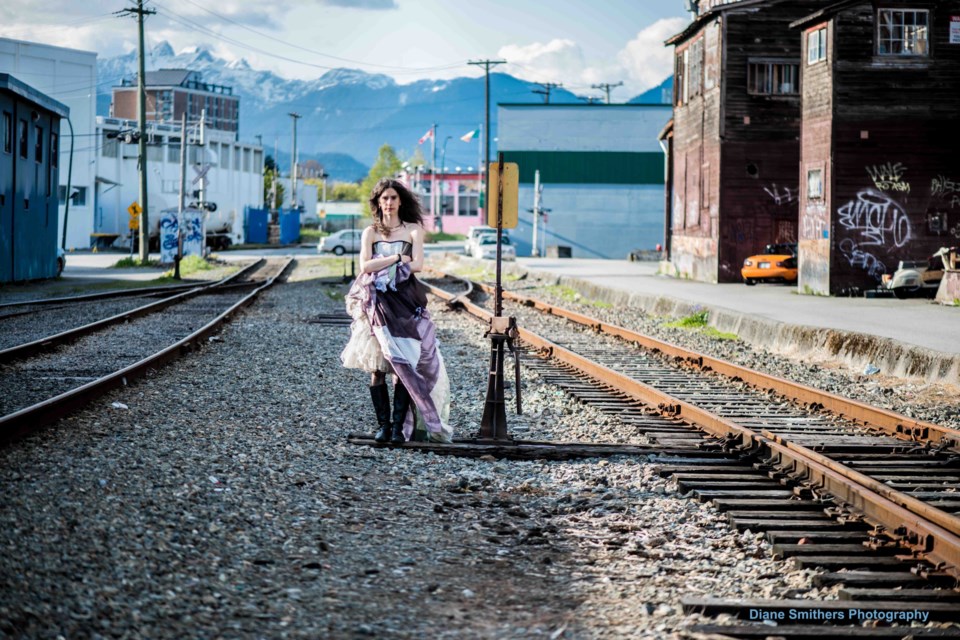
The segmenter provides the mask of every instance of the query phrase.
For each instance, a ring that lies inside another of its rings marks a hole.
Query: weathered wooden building
[[[895,270],[900,259],[923,259],[941,247],[960,244],[960,0],[850,0],[834,3],[793,23],[803,45],[799,215],[799,287],[802,292],[825,294],[875,286],[883,274]]]
[[[666,42],[675,47],[674,107],[672,131],[668,131],[671,170],[668,174],[670,260],[677,275],[710,282],[738,282],[743,259],[769,243],[797,241],[800,114],[800,82],[801,42],[791,24],[826,4],[823,0],[742,0],[723,4],[702,2],[695,19],[686,29]]]

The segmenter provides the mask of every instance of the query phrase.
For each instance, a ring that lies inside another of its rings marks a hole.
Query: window
[[[28,126],[26,120],[21,119],[19,122],[19,138],[18,142],[20,158],[24,159],[28,158]]]
[[[878,13],[877,54],[882,55],[913,56],[928,56],[928,10],[879,9]]]
[[[702,94],[702,90],[703,84],[702,79],[703,57],[703,38],[700,38],[690,46],[688,59],[689,63],[687,81],[689,88],[689,97],[691,98]]]
[[[807,195],[808,199],[823,199],[822,169],[813,169],[807,171]]]
[[[809,65],[826,59],[826,26],[808,33],[807,40],[807,61]]]
[[[73,194],[72,205],[75,206],[86,206],[86,198],[87,188],[83,186],[73,186],[71,189]],[[65,203],[66,199],[66,186],[60,185],[58,189],[58,199],[61,204]]]
[[[222,143],[220,155],[221,163],[222,168],[226,169],[230,169],[231,165],[231,158],[232,152],[229,143]]]
[[[255,149],[253,153],[253,164],[252,171],[258,174],[262,174],[263,164],[263,160],[262,151]]]
[[[674,106],[682,106],[685,102],[683,94],[683,89],[685,85],[684,68],[684,60],[685,52],[681,52],[676,55],[675,60],[674,89]]]
[[[3,112],[3,129],[2,133],[3,139],[3,153],[12,153],[13,137],[13,121],[12,114],[8,112]]]
[[[109,137],[112,135],[116,136],[117,131],[103,131],[102,136],[101,156],[109,158],[116,158],[118,154],[119,141],[114,137]]]
[[[479,200],[478,195],[461,195],[459,204],[458,215],[463,216],[477,216],[479,213]]]
[[[172,163],[180,164],[181,143],[180,137],[169,137],[167,140],[167,162]]]
[[[795,95],[799,94],[798,77],[798,64],[779,61],[751,61],[748,66],[748,93],[755,95]]]
[[[251,165],[251,148],[243,148],[243,172],[249,172],[252,170]]]

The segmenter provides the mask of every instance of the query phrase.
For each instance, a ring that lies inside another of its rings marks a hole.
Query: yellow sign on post
[[[128,222],[128,228],[132,230],[138,230],[140,225],[139,224],[140,219],[139,217],[142,210],[138,202],[134,201],[127,209],[130,218]]]
[[[519,168],[517,163],[504,163],[502,181],[503,185],[502,198],[502,228],[516,228],[518,224],[518,202]],[[489,203],[487,215],[487,225],[493,228],[497,227],[500,176],[498,162],[490,162],[489,167]]]

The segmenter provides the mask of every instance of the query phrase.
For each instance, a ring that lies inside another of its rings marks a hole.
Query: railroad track
[[[559,385],[577,398],[634,425],[654,443],[669,450],[654,458],[660,472],[692,497],[714,503],[738,529],[765,533],[776,555],[802,568],[821,568],[814,581],[819,587],[842,583],[842,604],[814,600],[737,602],[702,598],[683,601],[686,611],[714,615],[725,612],[748,620],[759,611],[769,614],[766,625],[704,625],[697,630],[743,638],[770,635],[769,622],[780,622],[776,636],[797,638],[820,634],[802,623],[859,624],[852,611],[883,611],[887,618],[903,620],[920,606],[930,620],[960,620],[960,517],[960,431],[909,418],[688,351],[524,296],[506,292],[503,315],[517,317],[521,340],[530,355],[525,361],[546,381]],[[486,300],[460,302],[470,314],[489,322],[492,288],[474,285]],[[844,637],[902,637],[886,628],[869,635],[866,631],[843,626]],[[455,296],[432,285],[433,293],[451,301]],[[789,620],[777,616],[792,611],[797,616]],[[825,614],[832,607],[846,618]]]
[[[0,356],[0,442],[16,439],[55,420],[115,387],[124,385],[199,345],[242,308],[250,304],[260,292],[275,283],[293,264],[292,259],[257,262],[225,280],[187,290],[154,303],[58,334],[6,349]]]

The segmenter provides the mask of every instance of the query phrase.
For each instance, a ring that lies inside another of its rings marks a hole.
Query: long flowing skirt
[[[393,372],[407,389],[413,402],[405,420],[404,433],[407,440],[451,442],[453,433],[449,423],[450,387],[434,326],[427,309],[427,300],[421,286],[406,265],[392,267],[376,274],[361,274],[352,285],[346,299],[347,310],[353,319],[350,338],[341,355],[343,366],[371,372]]]

